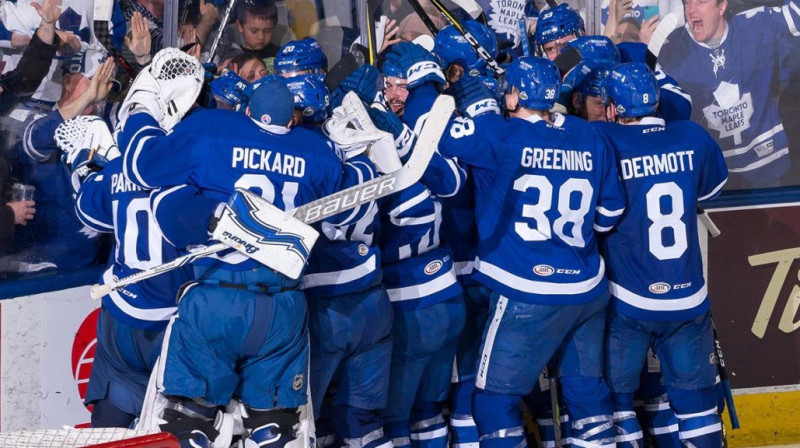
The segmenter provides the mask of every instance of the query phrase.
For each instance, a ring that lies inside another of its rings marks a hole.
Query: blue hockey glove
[[[447,93],[453,96],[459,111],[471,118],[476,117],[485,113],[500,113],[500,109],[496,99],[492,93],[487,87],[481,77],[467,76],[462,76],[458,81],[452,84]]]
[[[413,43],[403,42],[399,42],[390,47],[385,56],[386,61],[391,61],[402,69],[406,74],[408,84],[407,87],[410,90],[427,82],[433,82],[441,85],[445,85],[445,78],[437,58],[431,53],[422,47]]]
[[[334,108],[340,105],[343,97],[350,91],[356,92],[361,100],[370,105],[376,99],[378,92],[378,77],[379,73],[376,67],[367,64],[363,64],[351,74],[335,88],[331,95],[331,107]]]
[[[382,105],[378,103],[372,103],[374,104],[366,109],[369,116],[373,123],[378,129],[391,133],[395,140],[399,138],[404,128],[401,120],[395,113],[387,109]]]

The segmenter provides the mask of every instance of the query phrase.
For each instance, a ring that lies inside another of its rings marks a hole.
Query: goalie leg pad
[[[169,432],[178,438],[182,447],[204,448],[211,447],[211,443],[219,434],[214,425],[215,416],[220,416],[217,406],[207,404],[200,400],[189,399],[182,397],[168,397],[168,401],[162,417],[167,422],[159,426],[162,431]]]
[[[304,440],[297,436],[300,424],[300,414],[297,408],[289,408],[265,410],[249,408],[245,405],[243,415],[244,425],[250,432],[250,438],[260,448],[302,448]]]

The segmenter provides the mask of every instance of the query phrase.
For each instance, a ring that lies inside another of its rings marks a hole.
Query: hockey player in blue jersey
[[[556,7],[542,12],[539,16],[534,34],[534,42],[537,54],[553,61],[560,53],[566,43],[584,34],[585,32],[584,23],[579,14],[564,2]]]
[[[93,427],[129,427],[140,414],[150,375],[160,351],[167,323],[176,310],[175,300],[179,287],[191,278],[191,269],[187,266],[113,291],[103,297],[98,323],[96,351],[85,400],[86,405],[93,405],[91,421]],[[163,236],[151,215],[149,198],[150,192],[130,182],[122,173],[122,163],[110,132],[101,118],[84,116],[69,121],[62,125],[67,131],[57,132],[58,146],[67,151],[66,158],[76,180],[82,179],[75,206],[78,217],[85,226],[101,233],[114,233],[116,243],[108,269],[102,274],[101,283],[123,278],[169,261],[179,256],[178,252]],[[118,157],[105,164],[101,171],[86,175],[89,163],[100,164],[111,157]],[[81,144],[92,138],[95,144],[90,149]],[[90,151],[104,156],[89,160]],[[62,136],[71,136],[71,142],[64,142]]]
[[[385,289],[381,283],[381,256],[377,241],[377,205],[372,207],[359,221],[343,226],[338,226],[324,222],[315,226],[322,234],[313,251],[301,285],[309,301],[310,365],[310,381],[318,446],[330,446],[336,437],[347,446],[358,446],[366,448],[388,447],[392,444],[384,434],[381,411],[387,404],[388,383],[391,348],[392,307]],[[328,115],[329,95],[326,86],[315,73],[291,76],[285,82],[294,95],[296,124],[319,130]],[[366,182],[377,176],[376,167],[366,156],[351,148],[339,154],[357,154],[347,158],[343,168]],[[332,395],[331,400],[324,400],[328,390]],[[323,412],[328,419],[319,420]]]
[[[170,48],[157,53],[148,69],[139,74],[121,108],[121,124],[117,138],[123,153],[123,171],[133,183],[144,188],[163,188],[152,204],[156,219],[166,238],[180,248],[206,243],[218,225],[236,214],[237,194],[229,205],[224,204],[238,187],[258,193],[277,208],[285,211],[348,186],[340,161],[325,141],[310,131],[290,126],[294,108],[292,94],[279,78],[261,84],[250,99],[244,114],[217,110],[198,110],[176,125],[195,100],[202,82],[202,69],[196,61]],[[162,354],[163,374],[159,376],[159,389],[168,399],[162,429],[177,433],[186,445],[207,446],[215,436],[214,419],[218,409],[234,397],[241,400],[245,426],[251,439],[262,446],[282,447],[292,443],[299,420],[298,407],[305,405],[308,358],[307,306],[303,293],[297,290],[297,281],[265,266],[238,251],[194,262],[196,282],[184,288],[178,302],[178,313],[168,329],[168,341]],[[283,241],[302,256],[302,241],[284,233]],[[337,225],[359,216],[347,212],[343,218],[333,217]],[[239,250],[249,250],[249,246],[232,244]]]
[[[637,388],[648,350],[652,346],[661,364],[670,404],[678,420],[680,441],[687,446],[717,448],[723,443],[715,389],[716,367],[708,295],[703,273],[695,212],[697,202],[715,197],[726,183],[727,169],[719,146],[698,124],[681,120],[668,125],[655,116],[658,105],[658,89],[655,76],[643,63],[628,63],[616,67],[608,77],[604,95],[609,103],[609,114],[617,123],[599,123],[598,128],[613,143],[627,196],[627,207],[616,228],[601,240],[602,253],[608,261],[609,287],[613,296],[607,332],[606,377],[612,391],[618,445],[634,447],[642,444],[642,433],[633,409],[633,393]]]
[[[511,119],[488,115],[472,119],[458,119],[439,148],[445,156],[456,157],[470,167],[475,182],[479,243],[473,277],[492,290],[489,321],[484,332],[472,407],[483,447],[516,447],[525,444],[519,405],[521,396],[531,391],[542,369],[556,354],[573,431],[573,444],[584,446],[614,446],[609,390],[602,378],[602,339],[608,295],[604,263],[597,251],[595,230],[610,231],[623,211],[624,199],[611,150],[584,120],[549,113],[559,89],[559,74],[554,64],[542,58],[523,57],[511,63],[506,73],[505,103]]]
[[[788,0],[779,8],[762,7],[737,14],[729,19],[725,17],[727,1],[684,0],[686,25],[673,31],[659,54],[659,64],[668,73],[680,81],[682,87],[691,95],[693,103],[692,119],[705,127],[721,146],[731,175],[727,188],[734,189],[772,187],[781,185],[781,179],[790,167],[789,142],[778,113],[776,98],[782,86],[788,83],[789,71],[785,65],[792,63],[796,69],[797,61],[787,60],[792,43],[800,34],[797,24],[800,19],[800,10],[796,1]]]

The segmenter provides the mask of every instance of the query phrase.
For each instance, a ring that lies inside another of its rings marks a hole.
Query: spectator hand
[[[402,41],[401,40],[398,34],[399,30],[399,26],[395,20],[391,19],[385,24],[384,34],[381,47],[378,53],[382,53],[386,50],[392,45]]]
[[[81,42],[79,38],[74,34],[70,32],[56,29],[55,32],[61,40],[62,44],[59,48],[59,52],[63,55],[70,55],[80,51],[81,47]]]
[[[199,11],[200,9],[201,20],[211,24],[214,24],[217,20],[219,16],[219,11],[216,5],[212,1],[207,2],[200,0]]]
[[[639,40],[646,45],[648,45],[653,34],[656,29],[659,25],[660,19],[659,15],[655,15],[648,20],[642,24],[639,33]]]
[[[113,74],[115,66],[114,59],[108,56],[96,71],[87,90],[87,94],[89,97],[90,103],[103,100],[106,98],[111,87],[111,78]]]
[[[49,25],[54,24],[61,14],[62,6],[62,0],[44,0],[43,4],[32,2],[30,4],[36,11],[39,15],[44,23]]]
[[[131,16],[131,37],[125,36],[125,44],[134,55],[138,64],[144,65],[150,62],[151,58],[150,54],[151,48],[151,34],[149,30],[147,20],[143,17],[141,13],[137,11]]]
[[[386,54],[386,60],[395,62],[401,69],[405,71],[408,83],[407,88],[410,90],[427,82],[432,82],[443,85],[445,84],[445,78],[441,68],[435,56],[421,46],[412,43],[404,42],[400,42],[392,45]]]
[[[29,221],[34,218],[35,212],[35,201],[16,201],[7,203],[8,206],[13,210],[14,216],[14,220],[15,224],[24,226]]]
[[[627,14],[632,13],[633,4],[633,0],[616,0],[614,5],[615,9],[616,17],[617,22],[623,18]]]

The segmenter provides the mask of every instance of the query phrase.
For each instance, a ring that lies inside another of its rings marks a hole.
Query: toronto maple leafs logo
[[[750,92],[741,93],[738,84],[722,82],[714,92],[715,102],[702,109],[709,129],[719,132],[719,140],[732,136],[735,145],[740,145],[742,141],[742,133],[750,128],[753,111],[753,104]]]
[[[491,0],[489,3],[488,26],[497,34],[505,34],[506,39],[513,40],[516,45],[520,40],[520,34],[519,21],[524,17],[523,10],[524,12],[525,1],[521,0]]]
[[[709,55],[712,61],[713,65],[713,71],[716,78],[719,68],[725,68],[726,58],[724,53],[724,49],[718,49],[720,48],[714,50],[713,54]]]

